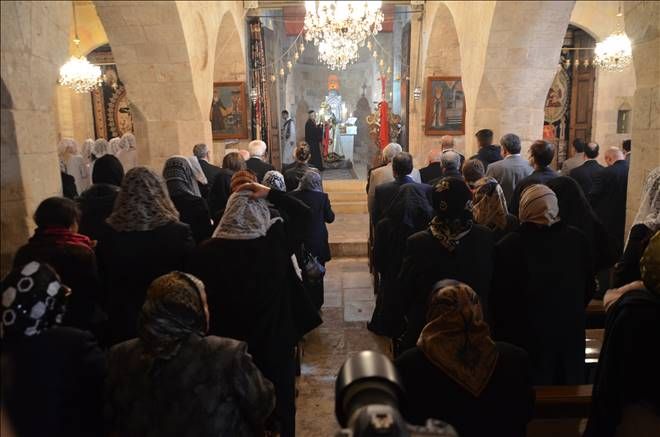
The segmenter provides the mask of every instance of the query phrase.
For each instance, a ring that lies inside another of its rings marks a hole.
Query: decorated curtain
[[[251,88],[250,92],[251,110],[251,134],[252,138],[262,140],[268,143],[270,103],[269,98],[266,66],[265,51],[263,35],[263,31],[259,18],[249,21],[250,31],[250,84]],[[253,95],[256,90],[256,101]]]

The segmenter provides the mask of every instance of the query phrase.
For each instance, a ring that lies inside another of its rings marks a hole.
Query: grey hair
[[[260,140],[252,140],[248,145],[248,150],[250,154],[251,157],[263,157],[265,154],[267,147],[266,143]]]
[[[388,163],[392,161],[392,160],[398,153],[402,152],[402,146],[397,143],[390,143],[383,149],[382,153],[383,157]]]
[[[509,133],[502,136],[500,140],[500,143],[508,153],[512,154],[516,154],[520,153],[521,149],[521,142],[520,137],[512,133]]]
[[[460,155],[452,150],[448,150],[443,153],[441,160],[441,165],[443,169],[451,169],[458,170],[460,166]]]
[[[207,145],[203,143],[198,143],[200,144],[196,144],[193,148],[193,153],[198,159],[202,159],[206,158],[209,152]]]

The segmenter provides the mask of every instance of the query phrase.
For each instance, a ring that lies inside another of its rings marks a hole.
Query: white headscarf
[[[251,240],[266,236],[267,232],[274,223],[283,220],[279,217],[275,218],[271,218],[270,211],[266,201],[262,199],[251,199],[251,191],[240,191],[234,193],[230,196],[220,222],[213,235],[213,238],[220,238],[232,240]]]
[[[91,151],[93,156],[97,159],[109,153],[110,146],[107,140],[103,138],[99,138],[95,141]]]
[[[657,167],[650,172],[647,178],[643,189],[639,208],[632,225],[643,224],[654,232],[660,229],[660,167]]]
[[[119,145],[122,150],[135,150],[136,148],[136,139],[133,133],[129,132],[127,132],[122,135],[121,139],[121,143]]]
[[[92,153],[93,148],[95,143],[93,139],[87,138],[82,144],[82,149],[81,153],[83,158],[84,158],[85,162],[89,163],[91,161]]]
[[[195,155],[191,157],[187,158],[193,170],[194,175],[197,181],[203,185],[207,185],[208,181],[202,169],[198,159]]]
[[[109,140],[109,153],[110,153],[116,156],[121,149],[121,144],[122,140],[119,137],[115,137]]]

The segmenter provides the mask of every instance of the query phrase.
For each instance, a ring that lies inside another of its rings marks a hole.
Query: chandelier
[[[363,47],[368,36],[376,35],[382,28],[384,16],[381,10],[381,1],[306,1],[306,14],[304,22],[305,35],[306,41],[313,41],[315,45],[319,47],[319,59],[333,69],[345,69],[347,65],[357,60],[359,47]]]
[[[619,4],[617,30],[603,41],[596,44],[594,52],[594,64],[607,71],[620,72],[631,63],[632,59],[631,41],[626,34],[621,28],[621,22],[623,14],[620,2]]]
[[[85,56],[77,56],[73,55],[66,63],[60,67],[60,74],[59,81],[60,85],[66,86],[71,88],[77,93],[83,93],[91,91],[102,83],[102,73],[100,67],[89,63]],[[75,6],[75,1],[73,1],[74,28],[75,36],[73,41],[76,47],[76,52],[80,52],[80,40],[78,36]]]

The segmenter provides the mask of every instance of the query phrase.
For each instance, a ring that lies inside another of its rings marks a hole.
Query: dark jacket
[[[321,153],[320,144],[323,138],[323,127],[318,126],[312,119],[308,119],[305,125],[305,140],[310,148],[311,155],[310,164],[322,171],[323,169],[323,163]]]
[[[434,284],[442,279],[452,279],[467,283],[479,296],[486,313],[488,306],[488,296],[490,292],[493,269],[494,246],[493,235],[487,228],[474,224],[471,230],[461,241],[454,251],[450,252],[427,230],[414,234],[408,239],[396,290],[399,311],[403,312],[400,316],[406,315],[408,326],[401,345],[402,351],[414,347],[421,331],[425,324],[428,298]]]
[[[298,187],[300,180],[304,174],[308,171],[314,171],[318,172],[318,169],[305,163],[297,162],[288,167],[288,168],[284,173],[285,182],[286,186],[286,191],[289,192],[294,190]]]
[[[69,298],[63,324],[69,326],[84,330],[89,330],[99,334],[99,330],[106,317],[101,310],[102,292],[97,265],[97,260],[93,250],[80,245],[52,243],[44,243],[32,241],[19,249],[15,255],[13,267],[17,268],[35,260],[49,264],[59,275],[63,283],[73,291]]]
[[[503,159],[500,146],[494,145],[488,145],[480,148],[477,154],[469,159],[477,159],[481,161],[484,166],[484,170],[487,170],[489,164],[499,161]]]
[[[228,199],[231,194],[231,179],[234,173],[232,170],[221,168],[213,180],[210,181],[209,195],[208,200],[208,206],[210,214],[214,221],[214,222],[218,223],[226,206]]]
[[[530,223],[523,223],[517,231],[506,236],[497,244],[492,292],[490,297],[491,325],[494,339],[509,342],[525,349],[530,355],[534,385],[582,384],[584,376],[585,344],[585,309],[594,292],[593,269],[588,241],[582,231],[559,222],[550,227],[543,227]],[[518,260],[515,269],[511,271],[511,260]]]
[[[642,405],[657,415],[660,410],[660,377],[658,373],[660,366],[660,350],[657,346],[660,342],[660,296],[656,293],[645,290],[635,290],[622,295],[608,311],[602,348],[600,353],[594,385],[589,419],[584,435],[586,437],[611,437],[617,435],[617,426],[622,422],[624,408]],[[647,425],[638,420],[635,428],[651,430]]]
[[[75,183],[75,179],[74,177],[63,172],[61,172],[61,176],[62,188],[63,196],[70,199],[75,199],[78,195]]]
[[[16,435],[28,437],[82,437],[103,435],[103,384],[106,372],[105,356],[98,346],[92,334],[74,328],[54,327],[32,337],[23,337],[19,343],[4,343],[2,371],[3,391],[3,402]]]
[[[434,162],[419,170],[420,174],[421,182],[428,184],[431,180],[442,177],[442,168],[440,162]]]
[[[254,365],[245,343],[230,339],[212,336],[202,337],[193,334],[183,342],[177,354],[168,360],[153,361],[144,356],[145,351],[141,340],[135,339],[117,345],[110,350],[108,362],[109,374],[106,384],[107,401],[106,416],[110,432],[128,436],[196,436],[205,437],[228,436],[244,437],[257,435],[274,406],[275,400],[273,386]]]
[[[77,199],[81,212],[81,217],[79,227],[79,233],[86,235],[93,240],[98,240],[105,227],[105,219],[109,217],[113,209],[115,200],[120,190],[118,186],[107,184],[94,184],[80,195]]]
[[[195,242],[199,243],[211,237],[213,229],[209,212],[206,201],[201,197],[183,193],[175,196],[170,196],[173,202],[180,215],[180,221],[189,225]]]
[[[447,168],[449,169],[442,169],[441,175],[438,177],[429,181],[428,184],[432,187],[436,185],[442,178],[448,177],[452,177],[459,178],[464,180],[464,177],[460,170],[451,168]]]
[[[213,182],[218,173],[220,172],[221,168],[210,163],[204,159],[198,159],[201,168],[207,180],[209,185]]]
[[[195,245],[189,225],[179,222],[173,222],[148,231],[118,232],[108,226],[97,244],[97,253],[100,271],[108,293],[106,305],[109,317],[111,345],[136,337],[137,319],[145,298],[147,289],[154,279],[173,270],[184,270],[186,260]]]
[[[400,187],[406,184],[415,183],[409,175],[402,178],[397,178],[393,181],[384,183],[379,185],[375,188],[375,198],[373,215],[372,219],[372,223],[377,224],[384,216],[385,212],[398,192]],[[419,184],[428,193],[429,201],[431,194],[431,187],[426,185]]]
[[[406,399],[402,409],[404,417],[410,422],[417,425],[424,425],[427,418],[435,418],[451,424],[461,437],[480,437],[490,435],[513,437],[525,437],[526,427],[532,416],[534,403],[534,397],[527,353],[523,349],[498,341],[496,345],[499,356],[491,377],[479,397],[474,396],[448,376],[428,359],[421,350],[416,347],[405,352],[397,359],[395,363],[406,391]]]
[[[511,200],[510,213],[518,217],[520,199],[523,191],[528,187],[535,184],[545,184],[552,179],[558,177],[557,173],[549,167],[544,167],[540,169],[536,169],[528,176],[522,179],[516,186]]]
[[[619,256],[623,250],[626,208],[628,177],[629,163],[625,160],[620,160],[598,172],[594,180],[592,188],[588,195],[589,200],[596,214],[602,221],[610,236],[616,254]]]
[[[307,232],[304,238],[305,247],[314,255],[318,257],[318,260],[324,263],[330,260],[331,256],[328,241],[328,232],[326,223],[331,223],[335,220],[335,215],[331,208],[330,200],[326,192],[304,191],[294,191],[289,194],[303,202],[311,209],[311,218],[307,224]]]
[[[260,159],[255,157],[250,157],[246,162],[247,169],[252,171],[257,177],[258,182],[261,183],[266,172],[270,171],[275,169],[271,164]]]
[[[650,240],[654,233],[651,229],[641,222],[631,228],[628,241],[622,256],[616,264],[614,270],[612,287],[617,288],[634,281],[641,279],[640,266],[640,260]]]
[[[598,163],[594,158],[586,161],[581,165],[571,170],[568,175],[576,181],[581,187],[585,195],[588,196],[591,191],[595,177],[604,167]]]

